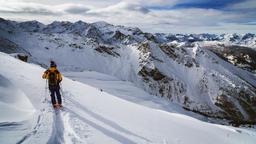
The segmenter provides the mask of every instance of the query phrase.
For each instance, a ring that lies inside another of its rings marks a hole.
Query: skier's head
[[[50,67],[57,67],[56,63],[54,61],[50,61]]]

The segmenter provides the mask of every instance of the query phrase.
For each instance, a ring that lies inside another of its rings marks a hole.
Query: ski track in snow
[[[36,142],[42,132],[51,124],[51,128],[50,137],[46,142],[47,144],[80,143],[87,143],[87,141],[90,137],[90,132],[89,127],[91,127],[102,133],[102,134],[118,143],[137,144],[138,142],[143,143],[153,143],[152,141],[144,137],[134,133],[124,128],[118,124],[94,112],[83,105],[78,101],[73,98],[74,96],[71,92],[67,91],[62,92],[63,97],[63,101],[64,107],[59,109],[54,109],[51,107],[50,100],[41,102],[45,104],[45,107],[40,110],[37,118],[36,123],[32,130],[23,136],[20,140],[16,142],[17,144],[28,143],[32,143]],[[20,127],[24,127],[27,125],[21,122],[22,123],[0,123],[0,129],[8,128],[9,129],[21,129]],[[176,143],[182,143],[181,139],[175,139]],[[79,131],[79,126],[83,125],[84,129]],[[162,143],[170,143],[165,139],[163,139]],[[52,122],[46,122],[48,121],[50,115]]]
[[[48,116],[52,115],[52,132],[51,132],[49,140],[48,139],[47,144],[60,144],[67,143],[73,141],[73,143],[79,143],[77,142],[83,143],[76,139],[80,139],[76,136],[76,137],[69,133],[70,130],[67,132],[65,128],[65,127],[69,127],[67,126],[69,119],[70,121],[69,112],[63,109],[53,109],[50,104],[47,104],[46,107],[41,110],[39,115],[38,116],[36,124],[32,130],[26,134],[17,142],[16,141],[17,144],[28,143],[32,143],[37,140],[39,136],[40,138],[40,132],[44,131],[44,129],[47,129],[49,122],[48,124],[44,124],[44,122],[48,119],[43,119],[47,114]],[[22,129],[19,127],[25,127],[25,124],[19,123],[0,123],[0,129],[8,129],[6,128],[13,130],[18,129]],[[68,133],[68,135],[65,135],[65,133]]]
[[[151,141],[143,137],[133,133],[129,131],[117,124],[93,112],[78,102],[71,98],[72,95],[68,93],[62,93],[65,98],[64,107],[60,109],[52,109],[54,110],[48,112],[52,113],[53,120],[51,136],[47,143],[48,144],[54,144],[71,143],[69,142],[76,143],[83,143],[82,138],[78,136],[81,131],[75,132],[76,127],[75,129],[72,125],[68,124],[68,122],[75,118],[79,120],[79,121],[96,129],[103,133],[106,136],[111,138],[116,141],[120,143],[125,143],[134,144],[138,143],[134,141],[119,133],[123,133],[131,136],[141,140],[145,142],[146,143],[151,143]],[[84,114],[88,115],[92,117],[97,121],[99,121],[105,125],[106,125],[114,129],[119,132],[117,132],[113,131],[89,119],[84,116]],[[36,130],[32,132],[33,134],[30,133],[24,137],[26,138],[20,142],[24,142],[27,137],[34,136],[35,136]],[[65,127],[67,127],[72,128],[67,130]],[[79,113],[74,111],[78,109]],[[87,136],[83,136],[84,138],[88,138]],[[65,125],[63,124],[66,123]]]
[[[50,101],[47,102],[46,107],[42,109],[40,114],[38,116],[37,122],[33,130],[26,135],[19,141],[17,142],[18,144],[25,143],[30,143],[29,139],[35,139],[38,137],[37,132],[40,131],[40,128],[43,122],[42,118],[46,115],[52,115],[52,124],[50,137],[47,142],[47,144],[80,143],[87,143],[87,139],[89,138],[87,128],[91,127],[102,133],[104,135],[112,139],[118,143],[137,144],[139,140],[142,143],[154,143],[148,139],[138,135],[124,128],[118,124],[92,111],[73,98],[73,94],[67,91],[62,93],[63,99],[64,108],[58,109],[53,109],[51,106]],[[72,120],[81,124],[83,123],[86,126],[85,131],[86,131],[84,135],[75,127],[75,123],[72,123]],[[18,126],[21,124],[13,123],[9,123],[11,124],[5,123],[7,124],[1,124],[0,126]],[[176,143],[182,143],[182,141],[177,138]],[[167,140],[163,139],[163,143],[169,143]]]
[[[38,137],[37,132],[40,131],[40,127],[42,124],[42,117],[47,114],[49,115],[52,114],[52,130],[51,135],[46,144],[52,144],[75,143],[84,143],[83,138],[78,136],[81,131],[76,132],[75,128],[68,122],[75,118],[79,120],[79,121],[96,129],[103,133],[105,136],[110,137],[114,140],[120,143],[136,144],[136,142],[122,135],[117,132],[110,130],[83,116],[84,113],[103,123],[122,133],[132,136],[145,141],[146,143],[150,143],[150,140],[135,134],[123,128],[119,125],[93,112],[88,109],[82,105],[78,102],[70,98],[71,94],[67,93],[62,93],[65,98],[64,107],[60,109],[55,109],[51,108],[51,104],[47,104],[46,107],[42,109],[40,114],[38,117],[37,122],[35,126],[32,131],[26,134],[22,139],[17,142],[17,144],[26,143],[30,143],[30,140],[36,139]],[[18,126],[22,124],[17,123],[9,123],[11,124],[5,123],[7,124],[1,124],[0,127],[5,126]],[[79,109],[80,114],[73,109]],[[84,138],[88,138],[88,136],[83,136]],[[67,126],[70,129],[66,129]]]
[[[63,101],[64,107],[59,109],[54,109],[51,107],[50,100],[41,102],[45,103],[45,107],[39,111],[41,113],[37,116],[37,120],[35,125],[33,129],[29,132],[23,136],[23,138],[16,142],[18,144],[35,142],[40,136],[40,130],[47,128],[47,124],[51,124],[49,123],[45,124],[43,123],[48,120],[43,118],[50,116],[52,117],[52,122],[50,138],[47,140],[47,144],[80,143],[87,143],[85,140],[89,138],[88,133],[89,132],[88,127],[91,127],[101,132],[101,133],[119,143],[137,144],[139,140],[143,143],[154,143],[148,139],[138,135],[124,128],[118,124],[92,111],[72,98],[73,97],[72,93],[66,91],[62,93],[63,97]],[[19,127],[26,125],[22,123],[0,123],[0,129],[7,128],[12,129],[16,129]],[[81,126],[81,124],[85,126],[85,133],[81,133],[81,131],[75,126],[77,121]],[[164,138],[163,143],[169,143]],[[181,143],[179,139],[176,139],[177,143]]]
[[[44,123],[47,122],[47,119],[44,119],[47,114],[49,114],[49,110],[46,109],[48,108],[44,108],[40,110],[40,114],[37,116],[37,120],[35,125],[31,131],[25,135],[22,139],[17,142],[17,144],[27,143],[31,143],[30,141],[31,139],[35,141],[37,139],[41,136],[40,135],[39,133],[45,131],[45,128],[46,130],[48,126],[46,125],[49,125]]]
[[[24,142],[29,138],[37,133],[38,127],[40,127],[41,123],[40,125],[41,118],[41,114],[40,116],[39,114],[37,122],[35,126],[31,132],[24,136],[21,140],[16,143],[19,144],[20,144]]]
[[[78,102],[65,95],[67,100],[71,103],[69,104],[72,105],[77,108],[79,108],[83,112],[104,124],[112,128],[121,133],[123,133],[127,135],[129,135],[138,139],[140,139],[148,143],[151,142],[151,141],[143,137],[133,133],[132,132],[127,130],[116,123],[101,116],[95,113],[84,106],[82,105]],[[126,143],[135,144],[137,143],[124,136],[120,134],[103,127],[104,126],[99,125],[83,116],[82,117],[82,112],[80,115],[69,108],[66,108],[64,109],[71,113],[71,115],[72,115],[78,118],[82,121],[88,124],[98,130],[105,134],[106,136],[111,137],[117,141],[121,143]]]
[[[53,118],[52,133],[50,138],[48,142],[46,143],[49,144],[59,144],[64,143],[64,126],[62,118],[61,110],[57,109],[55,110],[54,110],[53,114]]]
[[[79,137],[72,131],[72,126],[68,124],[71,119],[69,112],[70,111],[66,111],[66,108],[54,109],[52,107],[50,103],[50,101],[48,101],[46,107],[42,110],[40,116],[39,114],[38,119],[36,125],[32,131],[26,135],[18,142],[16,143],[29,143],[31,142],[30,139],[36,139],[37,136],[38,138],[37,132],[40,131],[40,127],[44,121],[40,118],[46,115],[51,115],[52,117],[52,122],[50,138],[48,139],[47,144],[54,144],[73,143],[84,143],[82,142],[81,142]],[[66,129],[66,127],[69,127],[69,129]]]
[[[7,123],[9,122],[0,123],[0,130],[5,130],[15,132],[13,131],[17,131],[25,134],[22,135],[24,135],[21,139],[16,142],[16,144],[19,144],[26,143],[27,140],[36,136],[38,131],[40,130],[40,128],[43,124],[43,120],[42,120],[44,108],[37,117],[36,123],[34,127],[30,130],[29,127],[29,121],[17,122],[13,122]]]

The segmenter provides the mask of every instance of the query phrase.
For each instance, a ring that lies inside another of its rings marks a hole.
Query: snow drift
[[[10,81],[1,75],[0,76],[0,107],[1,107],[0,111],[1,115],[0,119],[0,123],[3,122],[17,122],[28,119],[35,111],[30,101],[24,93],[13,85]]]

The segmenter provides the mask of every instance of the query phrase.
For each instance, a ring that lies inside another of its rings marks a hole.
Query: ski
[[[62,104],[61,106],[58,104],[56,104],[52,106],[54,109],[62,109],[63,108]]]

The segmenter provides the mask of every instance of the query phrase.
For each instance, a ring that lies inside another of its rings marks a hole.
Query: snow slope
[[[0,21],[0,37],[2,37],[0,43],[8,48],[0,48],[7,52],[11,52],[17,50],[24,50],[29,56],[29,61],[46,67],[51,59],[57,62],[58,66],[61,70],[74,71],[92,70],[114,76],[120,79],[129,81],[153,95],[164,97],[166,100],[174,102],[190,110],[205,114],[211,117],[217,117],[240,123],[246,123],[255,122],[256,114],[256,77],[250,72],[244,71],[221,59],[196,41],[205,40],[222,41],[224,36],[208,35],[154,35],[149,33],[145,33],[136,28],[132,28],[120,26],[116,26],[103,22],[99,22],[90,24],[79,21],[74,23],[66,22],[54,22],[48,25],[43,25],[35,21],[20,23],[4,20]],[[246,40],[251,41],[255,35],[239,36],[234,35],[229,37],[230,41],[238,42]],[[177,38],[173,42],[173,38]]]
[[[226,35],[217,36],[208,34],[196,35],[169,35],[144,33],[137,28],[132,28],[121,26],[116,26],[103,22],[91,23],[91,24],[80,21],[74,23],[68,22],[54,22],[48,25],[43,25],[35,21],[20,23],[0,19],[0,37],[2,45],[8,48],[0,48],[6,52],[11,52],[17,50],[23,50],[29,54],[29,61],[46,67],[51,59],[55,61],[60,69],[68,71],[76,71],[91,70],[114,76],[120,79],[129,81],[153,95],[166,98],[166,100],[175,102],[189,110],[198,112],[211,117],[223,118],[239,124],[244,123],[255,123],[256,115],[256,77],[252,73],[242,70],[220,58],[210,51],[205,48],[203,44],[198,43],[198,41],[213,41],[213,43],[227,40],[227,44],[240,44],[244,41],[254,41],[255,35],[232,35],[225,37]],[[246,54],[240,58],[242,59],[246,56],[250,60],[254,58]],[[254,67],[254,61],[251,66]]]
[[[82,72],[63,72],[62,74],[67,77],[75,81],[81,82],[88,85],[95,87],[102,91],[106,92],[122,99],[124,99],[140,105],[169,112],[174,113],[180,113],[182,114],[191,116],[205,121],[209,121],[217,123],[220,122],[198,114],[184,110],[180,105],[174,103],[170,103],[170,101],[166,99],[151,95],[143,90],[139,88],[134,84],[128,81],[121,80],[115,77],[101,73],[100,73],[93,71],[84,71]]]
[[[26,120],[15,125],[4,125],[4,121],[0,123],[0,130],[1,136],[0,143],[30,143],[125,143],[129,144],[142,143],[169,143],[174,144],[178,143],[191,144],[205,143],[212,144],[218,143],[229,144],[236,144],[244,143],[253,144],[256,139],[256,132],[249,130],[214,124],[210,124],[181,114],[168,112],[162,110],[151,108],[123,99],[94,87],[75,81],[69,79],[64,77],[63,84],[64,104],[65,108],[62,110],[53,110],[50,106],[49,101],[45,101],[46,96],[48,95],[45,91],[45,82],[41,78],[41,74],[45,70],[36,65],[25,63],[18,60],[3,53],[0,53],[0,66],[1,64],[0,74],[12,83],[26,95],[33,105],[36,111],[33,117]],[[31,122],[30,126],[26,125],[26,121]],[[1,119],[5,117],[1,112]]]

